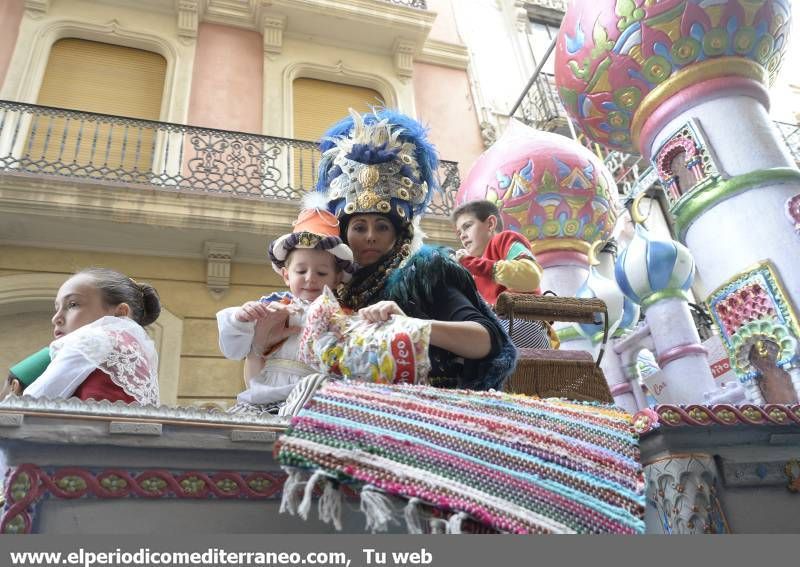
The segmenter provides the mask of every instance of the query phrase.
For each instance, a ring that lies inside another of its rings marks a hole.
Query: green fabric
[[[529,249],[524,246],[521,242],[516,241],[512,243],[506,256],[505,260],[514,260],[521,257],[533,259],[533,255]]]
[[[49,350],[49,346],[44,348],[29,356],[16,364],[10,368],[10,373],[15,377],[26,387],[35,381],[38,377],[42,375],[51,361]]]

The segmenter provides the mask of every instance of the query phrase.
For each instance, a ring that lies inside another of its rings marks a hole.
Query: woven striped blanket
[[[631,428],[630,415],[608,406],[489,392],[438,389],[419,385],[386,385],[343,381],[327,383],[292,421],[288,432],[277,441],[276,456],[289,473],[281,509],[308,517],[313,492],[325,485],[319,504],[320,518],[340,526],[340,488],[343,483],[359,491],[368,529],[383,530],[390,521],[404,519],[411,533],[437,531],[431,522],[442,522],[448,532],[484,531],[510,533],[643,533],[644,489],[637,439]]]

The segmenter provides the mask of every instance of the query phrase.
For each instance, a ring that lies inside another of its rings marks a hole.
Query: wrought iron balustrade
[[[425,0],[381,0],[379,1],[401,5],[409,7],[414,8],[425,10],[427,9],[427,4]]]
[[[195,193],[215,193],[241,198],[298,200],[315,186],[320,153],[314,142],[166,123],[5,101],[0,101],[0,173],[59,177]],[[457,162],[442,161],[438,173],[442,192],[435,195],[428,212],[435,215],[449,215],[454,206],[455,194],[460,183]]]
[[[523,121],[539,130],[554,131],[561,126],[566,126],[566,113],[558,95],[553,74],[540,72],[521,102],[519,110]]]

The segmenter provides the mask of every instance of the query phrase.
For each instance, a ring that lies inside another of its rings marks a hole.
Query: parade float
[[[363,531],[365,514],[370,528],[437,532],[796,533],[796,513],[800,506],[800,358],[798,350],[800,175],[767,118],[767,87],[779,68],[787,40],[790,4],[780,0],[629,2],[574,2],[566,12],[556,47],[556,81],[564,106],[585,136],[607,147],[636,151],[651,160],[669,203],[673,238],[656,237],[643,228],[636,195],[631,195],[634,229],[615,259],[597,252],[627,215],[616,202],[614,181],[594,154],[569,139],[512,126],[479,161],[463,185],[458,201],[486,198],[497,202],[507,226],[528,236],[544,271],[542,287],[563,296],[602,299],[608,307],[611,336],[602,367],[618,409],[507,395],[425,392],[428,407],[416,410],[400,389],[362,386],[353,394],[331,387],[314,399],[287,436],[287,421],[264,421],[191,410],[58,401],[7,400],[0,409],[0,437],[8,469],[0,531],[7,533],[300,532]],[[720,381],[688,311],[689,294],[706,303],[734,380]],[[364,417],[345,429],[328,408],[349,402],[375,413],[388,402],[417,413],[419,420],[384,419],[384,436],[370,436],[376,423]],[[601,342],[599,325],[561,326],[562,348],[595,351]],[[461,430],[436,421],[456,406],[473,416]],[[369,447],[342,467],[335,460],[343,447]],[[282,467],[313,463],[315,472],[303,479]],[[404,469],[380,460],[390,453],[408,468],[407,483],[396,482]],[[554,439],[586,449],[571,456]],[[597,421],[571,421],[567,416],[586,416],[586,406]],[[307,520],[280,513],[282,496],[285,507]],[[378,488],[403,499],[377,498]],[[467,438],[456,447],[447,444],[451,436]],[[419,433],[437,427],[442,439]],[[503,475],[487,475],[491,467],[503,467]],[[442,460],[457,450],[463,459]],[[512,414],[526,427],[515,430]],[[404,522],[391,523],[398,509]]]

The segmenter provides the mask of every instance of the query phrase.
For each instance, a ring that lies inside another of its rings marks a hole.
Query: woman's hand
[[[251,350],[260,354],[292,335],[300,332],[301,327],[287,325],[290,316],[297,311],[297,306],[276,302],[268,303],[248,302],[234,315],[238,318],[239,312],[256,317],[250,320],[256,322]]]
[[[363,308],[358,311],[358,314],[367,321],[372,322],[381,322],[386,321],[393,315],[400,315],[405,316],[405,314],[395,301],[382,301]]]

